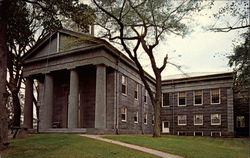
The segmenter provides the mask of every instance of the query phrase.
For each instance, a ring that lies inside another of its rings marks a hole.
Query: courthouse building
[[[63,29],[53,33],[49,34],[39,41],[24,57],[24,76],[26,80],[24,118],[24,127],[33,128],[33,83],[35,79],[39,86],[38,95],[39,117],[39,131],[45,133],[94,133],[98,134],[107,133],[152,133],[154,121],[152,104],[148,95],[140,78],[136,67],[134,63],[109,43],[104,40],[85,34]],[[239,127],[241,133],[247,132],[249,112],[241,111],[235,112],[235,109],[242,109],[234,104],[234,93],[232,89],[233,73],[219,74],[163,81],[162,86],[163,98],[163,102],[161,110],[162,132],[168,134],[188,135],[211,136],[234,136]],[[146,73],[147,80],[154,92],[155,79]],[[74,41],[79,44],[74,45]]]

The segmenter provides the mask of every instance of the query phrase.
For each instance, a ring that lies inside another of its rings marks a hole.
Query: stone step
[[[43,133],[79,133],[83,134],[86,133],[87,130],[84,128],[77,128],[73,129],[63,128],[51,128],[45,131],[40,131]]]

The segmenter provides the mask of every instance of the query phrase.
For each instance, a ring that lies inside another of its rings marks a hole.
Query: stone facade
[[[24,77],[26,77],[25,103],[24,112],[24,125],[29,128],[32,128],[33,107],[32,103],[33,91],[32,85],[35,80],[39,86],[38,95],[39,117],[39,131],[46,133],[90,133],[99,134],[108,133],[112,134],[119,133],[152,133],[153,129],[153,108],[149,97],[139,76],[137,69],[132,61],[107,42],[103,40],[88,35],[67,30],[61,30],[53,34],[49,34],[36,44],[24,57]],[[221,74],[170,80],[166,80],[162,82],[162,92],[169,95],[168,98],[169,105],[161,108],[162,132],[164,133],[184,135],[201,135],[208,136],[212,135],[231,136],[235,135],[236,125],[235,115],[244,115],[246,120],[248,115],[242,112],[240,106],[235,107],[235,98],[232,88],[232,73]],[[211,90],[219,89],[220,100],[218,104],[211,104]],[[201,90],[202,94],[202,105],[194,105],[194,91]],[[72,40],[83,36],[87,39],[82,44],[75,46],[66,44]],[[218,114],[220,121],[220,125],[211,125],[211,114]],[[201,125],[194,125],[194,115],[202,116],[203,120]],[[178,116],[186,115],[186,125],[178,125]],[[147,80],[153,91],[155,79],[146,73]],[[185,106],[177,106],[183,101],[178,98],[185,93]],[[244,126],[248,126],[247,122]],[[238,132],[240,130],[237,125]]]

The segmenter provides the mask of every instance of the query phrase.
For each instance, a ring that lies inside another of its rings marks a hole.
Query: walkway
[[[101,136],[97,135],[91,135],[83,134],[80,136],[84,136],[90,138],[99,140],[115,144],[123,146],[137,150],[141,151],[155,155],[165,158],[183,158],[183,157],[171,154],[156,150],[148,148],[130,144],[121,142],[119,141],[103,138]]]

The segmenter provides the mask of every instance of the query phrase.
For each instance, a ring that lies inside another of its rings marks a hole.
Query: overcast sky
[[[184,38],[175,36],[168,36],[165,41],[161,41],[161,45],[157,49],[157,59],[161,63],[166,53],[168,53],[169,57],[169,61],[175,64],[180,65],[185,73],[192,74],[199,74],[227,72],[232,71],[228,66],[228,60],[226,56],[232,53],[233,47],[232,41],[237,39],[242,32],[238,31],[233,31],[225,33],[218,33],[206,31],[201,27],[207,26],[215,22],[209,17],[214,13],[221,7],[226,4],[227,0],[216,0],[213,8],[205,10],[193,17],[194,19],[193,27],[192,28],[193,32],[188,35]],[[175,67],[170,64],[169,63],[162,74],[163,78],[173,78],[177,74],[181,74],[181,72]],[[142,56],[142,63],[146,71],[153,75],[152,71],[149,64],[149,60],[145,57]],[[90,0],[88,0],[82,0],[86,2]]]

